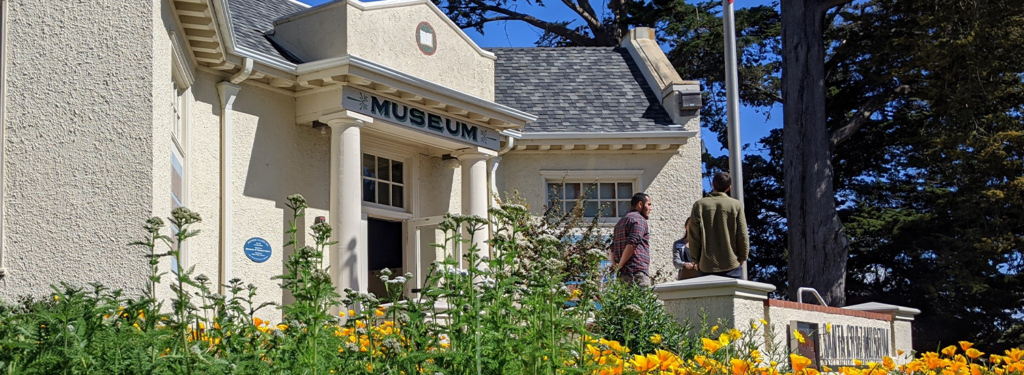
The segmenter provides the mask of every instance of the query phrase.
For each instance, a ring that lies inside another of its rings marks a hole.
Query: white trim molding
[[[191,53],[187,52],[189,48],[180,37],[176,31],[170,31],[169,36],[171,40],[173,62],[172,66],[174,70],[173,75],[179,86],[183,89],[189,89],[195,80],[194,67]]]
[[[567,181],[574,181],[613,180],[636,180],[639,185],[640,179],[644,174],[644,170],[541,170],[540,175],[547,180],[562,180],[563,178]]]
[[[582,144],[577,140],[605,139],[620,140],[643,139],[666,139],[670,140],[697,137],[700,133],[696,131],[640,131],[638,132],[554,132],[532,133],[523,133],[521,139],[526,140],[566,140],[577,141],[576,144]]]

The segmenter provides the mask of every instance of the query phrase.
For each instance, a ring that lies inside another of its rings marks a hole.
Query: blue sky
[[[470,29],[465,31],[480,47],[533,47],[541,32],[537,29],[532,27],[523,22],[512,22],[497,22],[486,25],[482,34]],[[759,145],[754,144],[773,129],[782,127],[782,112],[781,107],[774,108],[770,113],[770,119],[766,119],[766,115],[757,113],[751,108],[742,107],[740,115],[740,131],[742,143],[750,144],[749,152],[758,152]],[[575,13],[559,1],[547,1],[548,6],[544,7],[518,2],[520,11],[530,14],[542,20],[557,20],[574,19],[578,22],[582,22]],[[717,137],[705,128],[702,135],[707,148],[712,154],[720,155],[725,153],[717,142]],[[740,0],[736,2],[738,7],[744,7],[770,4],[771,0]],[[333,0],[297,0],[310,5],[317,5],[332,1]],[[697,79],[701,77],[682,77],[686,79]]]

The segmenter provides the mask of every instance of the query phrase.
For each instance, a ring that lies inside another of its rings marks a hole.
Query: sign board
[[[499,135],[496,131],[412,106],[347,86],[343,90],[342,106],[346,109],[405,127],[415,129],[426,134],[438,136],[468,144],[498,151],[500,147]]]
[[[820,332],[821,338],[821,352],[822,364],[835,368],[842,366],[854,366],[853,359],[861,360],[865,363],[870,362],[882,363],[884,356],[893,356],[891,343],[893,339],[889,328],[868,327],[864,326],[833,324],[830,330]]]
[[[820,371],[824,365],[834,369],[842,366],[851,367],[855,366],[854,360],[860,360],[865,363],[872,362],[881,363],[884,356],[892,356],[891,342],[892,338],[890,329],[884,328],[850,325],[833,324],[829,325],[795,321],[791,321],[788,336],[790,340],[790,350],[812,360],[812,367]],[[800,343],[794,336],[793,331],[799,331],[805,338],[804,343]]]
[[[790,352],[803,356],[811,360],[811,364],[808,367],[821,371],[820,350],[818,333],[820,325],[816,323],[812,323],[796,321],[790,322],[790,328],[787,333],[790,344]],[[803,338],[803,343],[795,336],[797,331]]]
[[[262,263],[268,260],[272,253],[271,245],[265,240],[257,236],[246,241],[244,247],[244,253],[249,259],[256,263]]]

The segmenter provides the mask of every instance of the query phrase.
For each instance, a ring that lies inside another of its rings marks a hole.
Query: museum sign
[[[489,149],[496,150],[500,148],[499,136],[496,131],[446,116],[350,87],[344,87],[343,92],[342,106],[346,109],[392,123],[411,128],[430,134],[435,135]]]

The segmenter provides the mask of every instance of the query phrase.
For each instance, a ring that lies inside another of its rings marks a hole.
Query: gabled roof
[[[682,127],[676,126],[669,114],[661,104],[629,52],[622,47],[572,47],[568,48],[488,48],[498,56],[495,65],[495,102],[538,115],[538,120],[525,126],[524,133],[548,132],[594,132],[683,131]]]
[[[294,56],[275,47],[263,33],[273,30],[273,21],[278,18],[290,15],[309,8],[309,6],[293,0],[228,0],[231,17],[231,22],[235,35],[235,41],[238,45],[269,56],[279,56],[293,63],[301,63]]]

